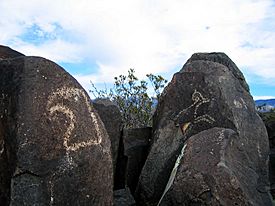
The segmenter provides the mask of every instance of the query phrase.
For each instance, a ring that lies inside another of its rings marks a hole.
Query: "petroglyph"
[[[56,112],[61,112],[65,115],[67,116],[67,117],[70,121],[70,123],[64,135],[63,147],[64,146],[68,151],[68,141],[71,135],[71,134],[75,127],[76,118],[73,112],[66,106],[59,104],[55,104],[57,105],[52,106],[49,110],[51,116]],[[55,117],[51,118],[54,119],[55,119]]]
[[[260,158],[262,157],[262,151],[261,153],[260,143],[258,141],[257,146],[257,151]]]
[[[228,169],[228,166],[226,164],[225,157],[225,153],[226,147],[228,144],[228,140],[225,139],[225,133],[224,135],[225,130],[223,128],[223,130],[219,132],[219,135],[217,139],[219,144],[221,144],[220,157],[220,161],[217,165],[218,167],[222,167]]]
[[[208,114],[204,114],[204,115],[197,117],[194,121],[194,123],[198,123],[202,121],[206,122],[210,124],[213,124],[215,121],[215,119],[209,115]]]
[[[236,100],[233,101],[233,102],[236,108],[242,108],[243,107],[242,103]]]
[[[50,114],[50,120],[54,120],[56,116],[53,116],[54,113],[59,112],[60,112],[67,116],[70,122],[68,127],[64,135],[64,138],[63,145],[67,151],[76,151],[81,148],[89,146],[94,145],[100,144],[102,140],[102,135],[96,115],[94,113],[88,98],[82,90],[77,88],[71,88],[63,87],[52,93],[48,100],[47,107],[48,110]],[[72,133],[75,127],[76,119],[76,117],[72,109],[62,103],[54,103],[61,100],[65,100],[65,99],[78,101],[81,97],[86,105],[92,121],[95,127],[96,131],[96,140],[91,139],[85,142],[74,143],[70,145],[68,143]]]
[[[93,111],[91,104],[89,100],[85,94],[81,89],[70,87],[63,87],[58,89],[49,96],[47,104],[47,110],[49,114],[49,121],[57,121],[58,113],[65,115],[68,123],[65,133],[63,135],[63,145],[66,151],[65,158],[64,162],[61,165],[53,174],[50,178],[49,182],[50,194],[50,205],[53,205],[54,201],[54,181],[58,175],[63,174],[66,170],[71,169],[76,166],[71,156],[70,157],[70,152],[74,152],[82,148],[88,147],[93,145],[97,145],[101,144],[103,135],[100,129],[99,123],[95,114]],[[76,102],[83,100],[88,110],[88,114],[89,114],[94,127],[96,132],[95,137],[91,137],[86,141],[73,143],[69,143],[71,137],[76,126],[77,118],[76,114],[74,112],[75,108],[71,108],[70,106],[66,104],[66,100],[70,102],[73,100]]]
[[[215,123],[215,119],[211,116],[208,114],[198,115],[198,111],[201,106],[205,104],[210,103],[210,99],[203,97],[203,95],[199,92],[196,89],[192,95],[192,99],[193,103],[188,107],[179,112],[175,118],[178,127],[179,125],[183,133],[183,135],[186,131],[191,129],[193,125],[201,122],[205,122],[211,124]],[[188,122],[186,122],[185,116],[189,115],[190,111],[192,114],[192,116],[190,121]]]
[[[67,170],[71,169],[77,165],[73,162],[71,157],[69,156],[67,156],[65,161],[69,161],[66,159],[69,158],[70,163],[68,164],[61,164],[61,166],[54,172],[50,178],[49,182],[50,194],[50,205],[52,206],[54,202],[54,185],[55,187],[54,181],[57,177],[59,174],[59,176],[61,175]]]
[[[243,99],[243,98],[238,99],[241,101],[239,101],[235,99],[234,100],[233,102],[236,108],[241,109],[244,107],[246,110],[248,108],[244,100]]]
[[[4,144],[4,135],[3,132],[4,134],[4,130],[1,120],[0,122],[0,156],[1,156],[5,149]]]
[[[4,151],[4,141],[2,141],[0,145],[0,154],[1,156]]]

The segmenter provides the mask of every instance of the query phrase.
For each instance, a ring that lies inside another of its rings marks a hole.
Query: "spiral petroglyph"
[[[51,94],[48,100],[47,107],[48,110],[50,115],[50,120],[54,120],[55,118],[54,114],[57,112],[64,113],[62,114],[66,115],[69,121],[69,125],[65,133],[64,134],[64,138],[63,145],[67,151],[75,151],[81,148],[90,146],[100,144],[102,140],[102,134],[99,128],[99,124],[97,120],[96,116],[94,113],[89,100],[85,94],[81,89],[75,88],[62,87]],[[68,143],[72,133],[75,127],[76,121],[76,116],[71,108],[63,103],[54,103],[59,99],[63,100],[67,99],[70,100],[79,101],[83,99],[85,104],[86,104],[91,119],[96,129],[96,139],[90,139],[84,142],[73,143],[71,144]]]
[[[63,145],[66,151],[65,157],[62,164],[57,169],[52,175],[49,181],[50,189],[50,205],[53,205],[54,201],[54,179],[56,179],[58,175],[62,174],[69,169],[71,169],[77,166],[69,153],[74,152],[82,148],[88,147],[93,145],[97,145],[101,144],[103,135],[100,129],[98,120],[96,116],[93,111],[91,104],[89,100],[85,94],[81,89],[70,87],[63,87],[58,89],[51,94],[48,99],[47,106],[47,110],[49,115],[48,119],[52,122],[58,121],[58,113],[65,115],[67,124],[66,130],[63,135]],[[72,108],[68,103],[65,103],[69,101],[73,101],[77,102],[79,101],[84,102],[87,108],[89,117],[90,117],[93,124],[96,132],[95,137],[91,137],[86,141],[70,143],[70,139],[73,134],[76,127],[77,121],[77,115],[74,110],[76,108]]]

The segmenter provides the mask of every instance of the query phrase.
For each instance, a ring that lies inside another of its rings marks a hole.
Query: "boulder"
[[[102,122],[93,107],[87,94],[74,78],[53,62],[39,57],[20,57],[12,59],[0,61],[0,138],[2,142],[0,164],[0,178],[4,177],[5,182],[0,181],[0,188],[4,190],[4,198],[2,194],[0,205],[104,205],[112,205],[113,201],[112,184],[112,162],[109,137]]]
[[[268,158],[268,143],[267,134],[262,121],[256,111],[253,99],[249,93],[249,89],[241,73],[232,61],[223,53],[199,53],[192,56],[184,66],[182,70],[174,75],[172,80],[164,90],[162,94],[156,111],[154,116],[152,145],[140,177],[136,193],[138,203],[142,205],[157,205],[166,188],[177,159],[180,155],[184,145],[189,138],[203,131],[216,127],[230,129],[237,133],[237,144],[242,145],[245,154],[249,159],[246,166],[242,172],[250,174],[252,169],[255,175],[251,176],[249,184],[245,186],[244,191],[246,198],[253,202],[259,202],[263,205],[270,201],[269,194],[266,188],[268,185],[268,174],[267,170]],[[247,191],[251,188],[260,188],[260,191],[253,189],[253,194]],[[178,173],[175,171],[174,177],[177,178]],[[173,185],[173,181],[168,184]],[[213,165],[211,163],[203,163]]]
[[[124,188],[126,189],[115,190],[114,193],[114,206],[135,206],[136,204],[134,199],[128,187]]]
[[[0,60],[1,60],[9,58],[13,58],[17,57],[24,56],[23,54],[16,51],[6,46],[0,45]]]
[[[240,83],[247,92],[250,90],[248,85],[246,82],[244,77],[242,73],[238,68],[234,62],[224,53],[212,52],[214,53],[197,53],[193,54],[191,58],[186,62],[186,65],[198,60],[199,61],[209,61],[218,63],[223,65],[227,67],[232,73],[240,82]],[[184,72],[185,68],[185,65],[181,71],[182,72]]]
[[[6,178],[9,176],[10,172],[8,168],[7,154],[4,152],[5,148],[4,135],[4,128],[2,123],[0,120],[0,164],[1,162],[0,171],[0,204],[3,205],[7,205],[9,201],[9,190],[5,189],[10,186],[9,179],[11,178]],[[0,61],[5,59],[19,57],[24,55],[6,46],[0,45]],[[0,106],[3,107],[4,105],[0,103]],[[1,95],[3,96],[3,92]]]
[[[270,149],[275,149],[275,112],[265,112],[263,113],[259,113],[266,127],[269,139]]]
[[[215,127],[201,132],[189,138],[185,143],[183,154],[177,169],[176,175],[172,184],[160,202],[159,206],[174,205],[183,205],[187,206],[192,205],[239,205],[243,206],[258,205],[271,205],[269,198],[257,198],[253,196],[261,197],[267,188],[257,183],[258,174],[252,169],[254,165],[250,162],[250,158],[246,155],[246,148],[240,144],[238,133],[232,129],[220,128]]]
[[[121,189],[127,186],[130,190],[132,194],[134,194],[142,168],[145,162],[147,157],[150,144],[151,135],[152,127],[147,127],[145,128],[140,128],[124,129],[120,145],[120,152],[117,164],[117,168],[115,182],[115,188]]]
[[[116,168],[116,164],[118,155],[119,143],[122,132],[122,117],[119,109],[117,105],[107,99],[96,99],[93,103],[94,107],[97,111],[102,120],[109,135],[109,136],[111,143],[113,167],[114,172]]]
[[[126,172],[127,168],[128,158],[124,153],[124,148],[123,135],[121,135],[119,144],[118,159],[117,157],[116,169],[114,179],[114,190],[116,190],[125,189],[126,185]]]
[[[271,193],[274,200],[275,198],[275,113],[273,112],[266,112],[264,113],[260,113],[260,115],[264,122],[268,133],[270,150],[269,161],[269,174]]]
[[[2,122],[0,120],[0,204],[3,205],[8,205],[9,201],[9,189],[8,189],[10,186],[10,171],[9,171],[7,155],[5,152],[4,132],[4,130]]]
[[[126,175],[126,184],[129,188],[132,193],[133,195],[134,193],[138,182],[139,176],[143,167],[147,157],[150,144],[151,134],[152,130],[151,126],[146,128],[125,129],[124,128],[123,133],[124,153],[127,158]]]

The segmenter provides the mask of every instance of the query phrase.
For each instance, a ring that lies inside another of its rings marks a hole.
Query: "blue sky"
[[[139,78],[145,78],[145,74],[149,73],[160,74],[170,80],[175,72],[180,70],[182,66],[191,55],[196,52],[210,52],[219,51],[224,52],[234,61],[244,74],[251,88],[251,92],[255,99],[275,98],[275,0],[155,0],[30,0],[22,2],[21,0],[0,0],[0,44],[9,46],[27,55],[40,56],[50,59],[61,65],[81,83],[85,89],[90,89],[90,80],[100,86],[104,84],[111,85],[115,76],[126,73],[129,68],[134,68]]]

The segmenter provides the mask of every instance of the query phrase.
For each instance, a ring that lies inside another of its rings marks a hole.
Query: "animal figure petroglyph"
[[[89,100],[85,94],[83,90],[77,88],[71,87],[62,87],[53,92],[49,97],[46,108],[49,114],[49,121],[57,121],[57,117],[58,112],[66,116],[68,123],[66,130],[63,136],[63,145],[66,151],[65,158],[61,164],[53,174],[49,180],[50,190],[50,205],[53,205],[54,200],[54,196],[53,192],[54,186],[53,180],[59,175],[65,172],[66,170],[71,169],[76,166],[76,165],[69,153],[74,152],[82,148],[88,147],[92,145],[97,145],[101,144],[103,135],[100,129],[98,120],[93,110]],[[91,119],[96,132],[95,137],[91,137],[86,141],[74,143],[69,143],[71,137],[75,128],[77,119],[73,109],[69,106],[64,103],[65,100],[72,101],[79,101],[84,102],[88,110],[88,113]]]
[[[193,94],[192,95],[192,99],[193,103],[188,107],[179,112],[177,116],[173,119],[177,122],[176,126],[179,126],[183,134],[185,134],[187,130],[191,130],[193,125],[202,122],[206,122],[210,124],[214,124],[215,120],[214,118],[207,114],[198,115],[198,111],[201,106],[205,104],[210,103],[210,99],[205,98],[201,93],[196,90],[195,90]],[[168,182],[164,191],[159,201],[157,206],[159,206],[161,203],[164,197],[172,185],[176,176],[176,174],[182,158],[183,158],[185,149],[187,145],[188,144],[184,144],[178,157],[176,161],[173,169],[170,175]]]
[[[183,134],[186,133],[187,129],[191,129],[193,125],[202,122],[206,122],[210,124],[213,124],[215,121],[215,119],[208,114],[198,115],[198,111],[200,107],[208,103],[210,103],[210,99],[205,98],[201,93],[196,90],[195,90],[193,94],[192,95],[192,99],[193,103],[188,107],[179,112],[176,116],[174,120],[177,122],[176,126],[179,126]]]

